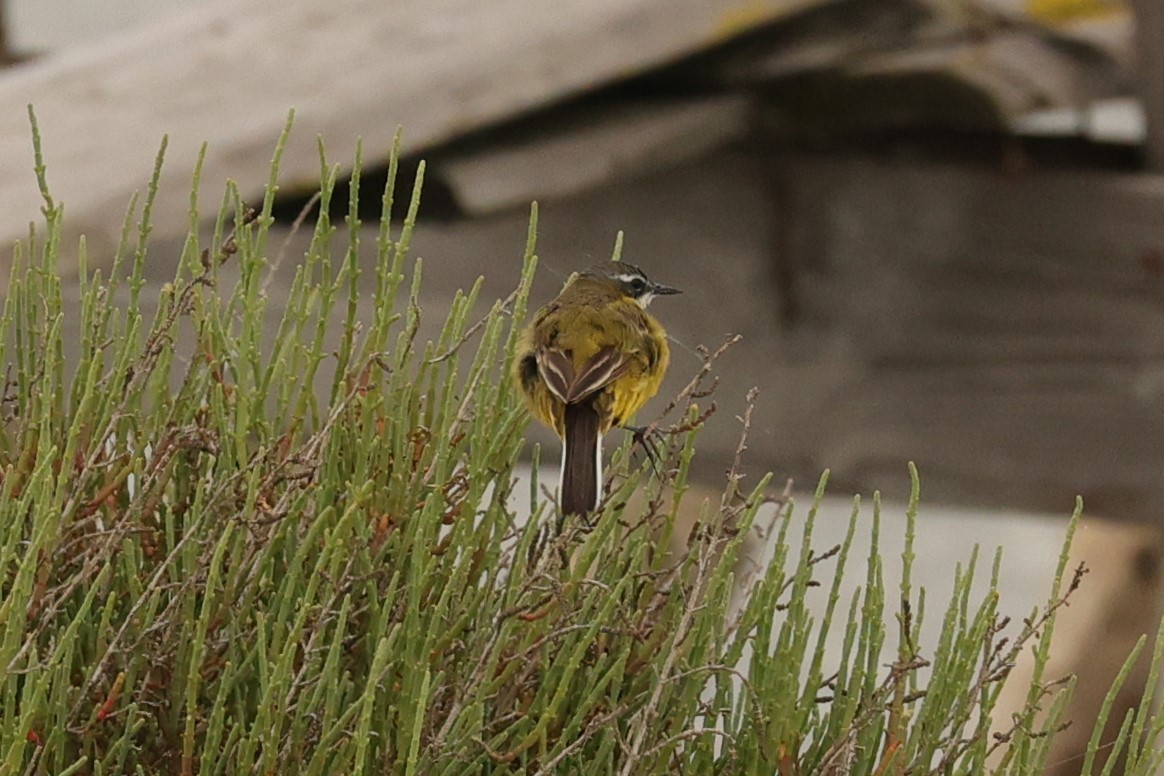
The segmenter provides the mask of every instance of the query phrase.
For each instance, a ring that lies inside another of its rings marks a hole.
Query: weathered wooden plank
[[[1087,59],[1064,49],[1060,42],[1042,39],[1027,32],[1013,31],[996,31],[984,37],[975,36],[972,27],[951,40],[948,33],[928,43],[923,35],[916,46],[873,55],[858,61],[846,70],[852,75],[870,77],[898,77],[922,73],[945,76],[979,90],[991,99],[1003,120],[1013,120],[1027,112],[1048,105],[1085,105],[1094,100],[1119,94],[1122,73],[1097,55]]]
[[[951,3],[947,0],[922,0],[928,5],[934,8],[943,6],[953,12],[976,16],[980,24],[1001,23],[1005,25],[1039,25],[1059,36],[1078,42],[1099,46],[1109,53],[1125,60],[1129,66],[1134,23],[1131,6],[1135,3],[1127,0],[976,0],[973,4]]]
[[[532,0],[414,0],[388,4],[371,0],[290,0],[274,4],[260,0],[220,0],[134,29],[122,36],[7,70],[0,82],[0,244],[20,238],[39,213],[24,106],[34,104],[40,117],[52,190],[67,205],[70,239],[83,230],[98,261],[115,242],[122,208],[133,190],[143,188],[161,135],[170,134],[169,162],[153,217],[160,233],[171,232],[186,222],[188,176],[201,141],[210,142],[202,181],[204,195],[214,204],[228,175],[251,196],[262,187],[273,142],[291,105],[298,109],[297,129],[285,156],[283,180],[289,186],[306,185],[319,175],[314,138],[322,135],[334,160],[350,160],[356,136],[364,136],[366,158],[386,157],[395,125],[406,126],[406,149],[416,149],[590,87],[650,68],[823,1],[819,0],[599,0],[583,3],[548,4]]]
[[[748,105],[746,98],[726,95],[701,99],[618,101],[595,108],[564,111],[565,115],[521,125],[503,141],[480,149],[464,149],[450,156],[430,160],[436,173],[453,188],[459,205],[469,214],[477,215],[514,207],[524,208],[530,201],[564,197],[636,174],[673,165],[701,155],[746,134]]]
[[[851,368],[827,386],[800,389],[826,398],[810,411],[812,431],[796,438],[849,487],[868,488],[885,479],[908,458],[919,462],[931,489],[950,499],[1054,508],[1079,492],[1097,512],[1159,521],[1164,509],[1164,488],[1158,480],[1164,456],[1164,282],[1152,252],[1164,243],[1164,180],[1155,176],[1035,170],[1019,176],[980,166],[800,158],[787,173],[795,201],[786,223],[810,212],[796,242],[805,317],[845,341]],[[777,413],[778,430],[792,420]]]
[[[840,4],[796,17],[767,35],[752,37],[711,62],[689,68],[689,77],[704,81],[769,85],[775,112],[781,112],[782,122],[811,136],[830,129],[859,130],[915,124],[996,128],[1016,126],[1033,111],[1052,107],[1074,112],[1098,100],[1125,94],[1129,77],[1130,25],[1125,15],[1071,24],[1055,23],[1046,8],[1042,17],[1031,16],[1040,8],[1017,0],[1002,7],[932,0],[904,4],[893,0],[868,0],[862,3]],[[804,89],[797,90],[796,76],[815,76]]]

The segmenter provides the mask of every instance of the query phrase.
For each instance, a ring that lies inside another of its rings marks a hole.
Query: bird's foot
[[[649,461],[656,476],[660,475],[659,463],[661,459],[659,448],[663,434],[658,428],[656,424],[652,423],[646,426],[623,426],[624,430],[632,432],[634,444],[642,447]]]

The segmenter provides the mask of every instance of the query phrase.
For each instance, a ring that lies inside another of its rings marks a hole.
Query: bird
[[[621,261],[604,261],[574,275],[555,299],[539,309],[521,334],[514,361],[514,380],[534,416],[555,432],[562,441],[559,505],[562,515],[586,514],[597,509],[602,481],[602,439],[611,428],[624,427],[636,412],[659,390],[671,358],[664,326],[645,310],[655,297],[680,293],[679,289],[651,281],[640,268]]]

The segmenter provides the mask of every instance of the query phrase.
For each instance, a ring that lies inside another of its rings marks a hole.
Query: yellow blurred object
[[[749,30],[787,14],[788,10],[762,0],[751,0],[722,13],[716,23],[713,35],[713,41],[720,42],[729,39]]]
[[[1101,18],[1130,13],[1130,6],[1123,0],[1026,0],[1026,11],[1034,21],[1048,25],[1056,25]]]

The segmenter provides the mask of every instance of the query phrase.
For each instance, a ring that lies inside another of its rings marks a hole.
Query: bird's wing
[[[571,385],[565,401],[569,404],[581,402],[619,377],[631,366],[631,361],[618,349],[612,346],[608,346],[601,349],[585,363],[577,373]]]
[[[538,372],[552,393],[567,405],[581,402],[619,377],[631,366],[631,361],[615,347],[609,346],[601,349],[584,364],[579,370],[575,370],[570,353],[558,348],[542,348],[536,353]]]
[[[575,377],[572,361],[567,352],[557,348],[542,347],[536,351],[536,360],[538,372],[549,389],[558,399],[565,403]]]

